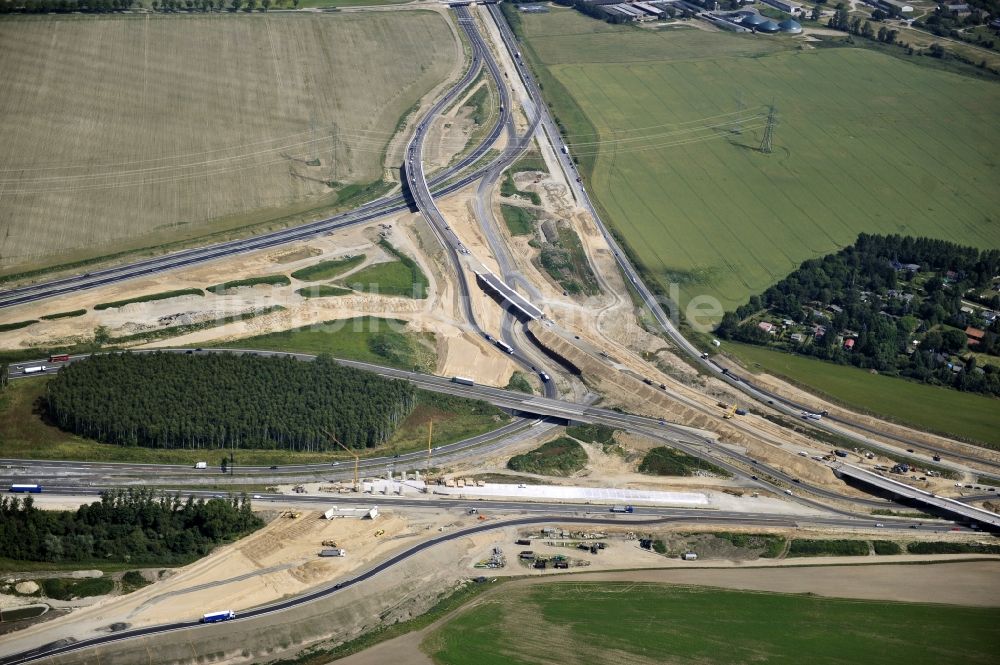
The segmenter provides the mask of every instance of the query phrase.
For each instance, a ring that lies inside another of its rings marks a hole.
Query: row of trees
[[[759,344],[773,344],[775,338],[758,327],[756,317],[762,310],[807,326],[821,325],[827,328],[826,334],[814,341],[810,333],[801,343],[776,342],[792,350],[825,359],[966,390],[1000,395],[1000,372],[994,364],[984,365],[979,372],[974,356],[967,357],[962,372],[948,366],[951,355],[966,352],[966,325],[985,326],[978,315],[962,311],[964,294],[986,288],[1000,271],[1000,250],[979,250],[936,239],[861,234],[855,244],[828,256],[804,262],[798,270],[733,312],[727,313],[716,332],[721,337]],[[989,327],[975,351],[1000,354],[1000,318]],[[854,348],[846,351],[838,341],[838,331],[851,331],[856,334]],[[919,273],[901,268],[905,264],[920,265]],[[991,303],[1000,307],[1000,298],[994,296]],[[921,344],[914,350],[911,343],[916,338]],[[922,283],[912,284],[918,276]]]
[[[264,525],[252,512],[247,495],[232,499],[182,499],[176,495],[157,495],[150,489],[130,488],[105,491],[98,502],[82,506],[76,511],[45,511],[35,508],[32,497],[0,497],[0,557],[21,561],[72,562],[115,562],[152,565],[168,565],[181,564],[207,554],[215,545],[238,538]]]
[[[828,27],[888,44],[895,44],[900,31],[882,26],[876,32],[874,27],[870,21],[858,16],[852,18],[846,5],[839,4],[834,14],[828,21]],[[876,10],[871,17],[873,21],[878,22],[888,17],[886,13]],[[817,7],[813,13],[813,20],[817,20],[819,16]]]
[[[374,447],[386,442],[415,406],[415,389],[407,382],[384,379],[372,373],[340,366],[326,355],[308,364],[286,357],[264,357],[229,354],[122,354],[99,355],[63,368],[47,387],[47,412],[52,421],[62,429],[107,443],[153,447],[202,449],[257,448],[317,451],[337,449],[323,431],[332,431],[344,445],[353,448]]]
[[[69,13],[73,12],[94,13],[105,13],[127,11],[137,6],[135,0],[0,0],[0,14],[21,13]],[[150,6],[153,11],[169,12],[184,11],[218,12],[227,11],[254,11],[259,7],[261,11],[266,11],[273,6],[283,6],[297,8],[301,0],[152,0]]]

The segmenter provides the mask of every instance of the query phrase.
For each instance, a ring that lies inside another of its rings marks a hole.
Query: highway
[[[540,116],[537,137],[540,141],[548,141],[553,147],[575,199],[590,213],[606,242],[611,249],[622,272],[654,317],[661,329],[690,360],[694,364],[765,406],[798,418],[802,411],[812,411],[808,407],[754,385],[742,378],[724,372],[722,367],[708,358],[703,358],[703,352],[688,341],[678,329],[661,304],[662,299],[649,288],[599,214],[584,187],[569,152],[562,152],[562,137],[533,78],[525,72],[522,78]],[[849,438],[860,445],[898,456],[900,452],[867,437],[830,424],[834,423],[898,442],[909,448],[922,450],[948,458],[961,460],[1000,470],[1000,464],[978,457],[938,447],[883,431],[846,418],[827,415],[820,421],[810,421],[810,425],[836,435]],[[520,51],[517,41],[499,7],[491,4],[486,7],[501,29],[501,33],[519,69],[523,71],[524,63],[516,54]]]
[[[602,424],[639,435],[711,462],[744,481],[747,486],[785,493],[787,499],[814,508],[850,516],[854,513],[833,508],[819,500],[832,500],[856,505],[867,511],[873,508],[903,508],[887,500],[850,497],[806,482],[734,449],[717,445],[700,430],[672,424],[663,420],[551,398],[538,396],[487,386],[458,384],[447,378],[354,361],[339,359],[342,365],[372,372],[384,377],[408,381],[419,388],[488,402],[523,416],[549,417],[567,421]],[[176,353],[247,353],[265,356],[287,356],[303,361],[315,360],[313,355],[240,349],[206,349],[199,351],[187,349],[155,349],[132,351],[136,353],[171,352]],[[404,458],[378,458],[370,464],[377,469],[395,461],[397,471],[427,467],[421,461],[421,453],[410,453]],[[474,447],[482,443],[470,441],[451,444],[447,447],[449,454],[462,456],[480,452]],[[274,473],[267,467],[240,467],[242,475]],[[177,474],[200,475],[205,474],[189,467],[169,467]],[[347,463],[342,463],[343,472],[323,474],[328,478],[347,478]],[[5,460],[10,465],[52,464],[20,460]],[[0,480],[28,481],[23,475],[11,476],[0,474]],[[86,471],[86,464],[66,462],[67,467]],[[316,465],[301,465],[305,470],[316,470]],[[71,357],[72,363],[88,356],[80,355]],[[493,440],[499,446],[505,440],[501,437]]]
[[[784,516],[715,512],[711,513],[673,509],[650,509],[660,516],[650,518],[581,516],[572,514],[531,516],[499,521],[492,521],[456,530],[414,545],[361,571],[353,577],[289,599],[240,612],[234,621],[249,621],[332,596],[340,591],[365,582],[386,570],[440,544],[488,531],[516,527],[548,524],[565,525],[576,524],[627,527],[644,527],[683,523],[714,524],[729,526],[796,527],[798,523]],[[215,627],[192,620],[138,628],[66,644],[56,643],[32,650],[10,655],[0,659],[0,665],[19,665],[37,660],[140,637],[186,630],[219,630]],[[809,518],[808,522],[848,528],[874,528],[874,522],[831,518],[819,521]],[[539,504],[530,504],[529,509],[537,509]]]

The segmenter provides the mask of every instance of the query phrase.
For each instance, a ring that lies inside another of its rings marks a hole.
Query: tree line
[[[1000,356],[1000,317],[990,324],[963,303],[971,294],[988,288],[1000,270],[1000,250],[980,250],[937,239],[860,234],[855,244],[833,254],[804,262],[796,271],[737,309],[726,314],[716,332],[719,337],[759,344],[780,346],[802,354],[969,391],[1000,395],[1000,368],[990,363],[980,364],[975,355],[964,355],[961,371],[956,371],[950,355],[969,352],[965,330],[968,326],[981,328],[984,334],[975,351]],[[785,317],[802,326],[824,326],[825,335],[807,334],[801,342],[777,339],[757,326],[761,313]],[[838,331],[850,331],[856,342],[850,351],[838,342]],[[1000,294],[976,299],[1000,310]],[[918,266],[917,270],[906,269],[907,263]]]
[[[384,444],[415,406],[416,390],[407,382],[382,378],[370,372],[340,366],[326,355],[309,364],[285,357],[209,353],[195,355],[171,353],[136,354],[100,354],[63,368],[47,386],[46,403],[48,416],[59,428],[109,444],[163,448],[211,449],[254,448],[315,451],[340,450],[323,431],[331,431],[346,447],[360,449]]]
[[[137,5],[135,0],[0,0],[0,14],[25,13],[31,14],[44,13],[107,13],[128,11]],[[258,9],[265,12],[273,6],[285,5],[285,7],[298,8],[300,0],[193,0],[152,0],[149,7],[156,12],[203,12],[244,11],[251,12]]]
[[[215,545],[236,539],[261,527],[263,523],[252,511],[246,495],[231,499],[182,499],[176,495],[157,495],[153,490],[142,488],[105,490],[98,502],[81,506],[76,512],[37,510],[30,495],[23,497],[0,497],[0,557],[21,561],[58,562],[89,562],[93,561],[155,565],[182,564],[209,553]]]

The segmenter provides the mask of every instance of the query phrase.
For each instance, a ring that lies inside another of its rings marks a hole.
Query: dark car
[[[278,467],[277,465],[274,465],[270,466],[271,471],[272,470],[274,470],[278,469]]]

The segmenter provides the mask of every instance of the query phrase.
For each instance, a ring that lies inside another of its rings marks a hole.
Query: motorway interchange
[[[595,221],[624,276],[653,315],[662,332],[693,365],[765,408],[797,418],[805,407],[754,385],[706,356],[680,333],[597,213],[575,171],[571,156],[558,148],[563,144],[536,84],[522,60],[516,40],[497,6],[475,16],[465,5],[453,8],[458,23],[471,48],[470,66],[419,121],[405,151],[403,171],[406,190],[443,247],[458,280],[465,327],[492,340],[476,319],[469,276],[479,265],[454,232],[435,202],[441,197],[478,182],[476,216],[506,284],[532,294],[534,288],[516,271],[487,201],[501,174],[521,155],[534,138],[545,144],[559,162],[574,199]],[[884,520],[884,524],[871,517],[872,508],[906,510],[911,507],[878,497],[862,498],[811,484],[732,447],[719,445],[710,433],[652,418],[561,399],[554,383],[543,378],[563,371],[523,333],[524,309],[507,308],[500,335],[516,364],[542,377],[543,398],[481,385],[463,385],[450,379],[349,361],[344,364],[412,382],[420,388],[488,401],[513,413],[513,422],[491,433],[432,450],[434,461],[447,465],[490,453],[568,422],[599,423],[635,434],[707,460],[733,474],[746,487],[770,491],[818,512],[805,520],[811,525],[835,529],[913,529],[919,532],[952,531],[956,525],[942,521]],[[641,506],[636,517],[609,517],[606,508],[535,501],[491,501],[491,510],[528,516],[470,527],[421,542],[333,584],[310,593],[240,613],[238,621],[271,614],[336,593],[362,582],[430,547],[477,532],[520,524],[566,523],[651,525],[677,523],[796,527],[802,521],[788,516]],[[365,223],[405,209],[403,194],[374,201],[350,212],[302,226],[0,292],[0,308],[30,302],[313,237],[346,226]],[[466,90],[485,68],[500,94],[500,115],[485,137],[468,155],[438,174],[424,173],[423,146],[433,120]],[[132,482],[150,472],[150,465],[0,460],[2,482],[39,482],[49,492],[80,496],[94,495],[102,484]],[[999,463],[899,436],[841,417],[828,416],[809,425],[876,451],[897,452],[900,445],[928,456],[945,454],[953,462],[1000,473]],[[63,645],[54,645],[0,658],[0,663],[23,663],[104,643],[198,626],[191,621],[149,627]],[[331,465],[297,465],[274,468],[240,467],[240,477],[267,482],[313,479],[336,480],[350,478],[349,463],[339,468]],[[153,466],[185,495],[210,496],[217,492],[197,489],[205,474],[185,466]],[[383,502],[397,509],[437,507],[464,511],[483,504],[468,500],[431,498],[386,498]],[[427,456],[421,451],[395,457],[364,460],[361,469],[376,474],[390,465],[397,471],[426,468]],[[514,99],[494,54],[495,46],[519,76],[521,99]],[[11,379],[27,378],[25,367],[47,366],[33,375],[57,372],[60,365],[38,361],[13,368]],[[503,43],[492,44],[480,33],[478,20],[491,20]],[[506,149],[482,166],[478,164],[505,131]],[[513,111],[518,104],[527,116],[527,130],[518,134]],[[212,349],[201,353],[267,353],[242,349]],[[371,503],[370,498],[338,497],[340,503]],[[264,493],[259,500],[288,500],[288,496]],[[299,496],[293,500],[306,504],[330,500]],[[282,354],[308,361],[313,357],[302,354]]]

